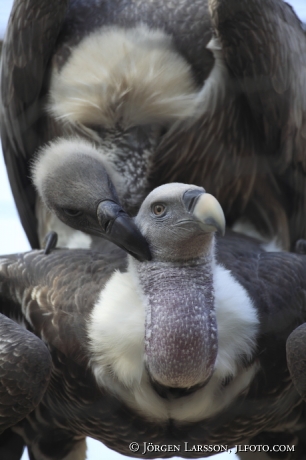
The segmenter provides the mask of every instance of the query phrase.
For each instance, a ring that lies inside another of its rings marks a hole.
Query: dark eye
[[[156,204],[154,205],[153,206],[153,212],[156,216],[160,216],[164,214],[166,209],[166,207],[162,204]]]
[[[82,215],[82,211],[70,209],[68,208],[64,208],[63,211],[67,216],[72,217],[77,217],[81,215]]]

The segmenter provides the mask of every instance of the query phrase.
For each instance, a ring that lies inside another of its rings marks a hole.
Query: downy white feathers
[[[170,37],[161,31],[151,29],[142,25],[131,29],[125,29],[117,27],[105,28],[101,31],[95,32],[86,38],[76,47],[68,61],[60,72],[54,71],[51,83],[49,111],[59,120],[88,125],[99,125],[109,129],[114,128],[119,123],[125,130],[133,126],[154,123],[165,123],[191,115],[194,111],[195,87],[190,66],[175,50]]]
[[[214,415],[232,402],[234,398],[247,388],[257,371],[257,365],[255,364],[246,369],[242,367],[242,357],[250,357],[254,349],[258,323],[256,311],[246,291],[225,268],[217,264],[214,269],[215,303],[218,328],[218,352],[214,374],[206,386],[192,394],[178,400],[169,401],[158,396],[151,386],[144,364],[145,308],[143,304],[138,282],[130,266],[127,273],[116,272],[105,286],[93,310],[88,326],[88,335],[90,339],[91,367],[99,385],[105,386],[131,407],[149,417],[163,420],[170,418],[185,421],[194,421],[207,418]],[[221,386],[223,379],[229,376],[234,377],[226,387]]]

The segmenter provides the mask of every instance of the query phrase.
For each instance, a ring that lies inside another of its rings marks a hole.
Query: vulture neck
[[[145,321],[145,359],[147,370],[153,382],[168,388],[176,388],[187,389],[204,385],[210,378],[214,370],[218,347],[217,328],[213,282],[214,255],[212,249],[206,254],[190,261],[178,262],[153,261],[142,263],[132,261],[136,267],[138,281],[144,301],[146,310]]]
[[[152,188],[149,178],[151,163],[160,135],[160,127],[149,127],[139,126],[125,130],[118,128],[105,134],[104,144],[100,147],[101,157],[105,160],[107,169],[119,195],[120,203],[127,212],[132,215],[136,214],[143,200]]]

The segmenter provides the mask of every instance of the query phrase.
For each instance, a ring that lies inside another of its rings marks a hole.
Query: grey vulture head
[[[140,260],[150,260],[150,252],[146,241],[133,222],[131,218],[122,208],[112,180],[117,184],[118,191],[121,191],[123,198],[126,187],[124,181],[93,147],[90,143],[81,140],[75,141],[59,141],[48,145],[38,155],[32,166],[33,181],[44,204],[63,222],[73,228],[94,236],[106,238],[124,250]]]
[[[125,198],[135,214],[147,192],[160,184],[176,181],[204,185],[220,202],[227,218],[227,224],[274,239],[284,248],[289,248],[297,239],[306,236],[305,211],[305,73],[306,39],[302,26],[291,7],[281,0],[238,2],[234,0],[205,0],[165,2],[161,0],[129,2],[124,0],[54,1],[15,0],[3,47],[1,78],[1,135],[5,159],[13,192],[24,228],[33,247],[38,247],[48,230],[56,225],[40,202],[29,178],[31,159],[45,144],[58,138],[58,146],[72,138],[89,139],[95,149],[114,164],[118,173],[131,178],[129,190]],[[69,239],[64,230],[61,245],[70,245]],[[148,161],[145,169],[138,167],[139,159]]]

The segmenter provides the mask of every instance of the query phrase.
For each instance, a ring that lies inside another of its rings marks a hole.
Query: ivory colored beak
[[[202,226],[205,231],[210,232],[218,231],[223,237],[225,232],[225,217],[221,206],[217,199],[213,195],[206,193],[200,195],[197,201],[193,211],[193,215],[202,223]]]

